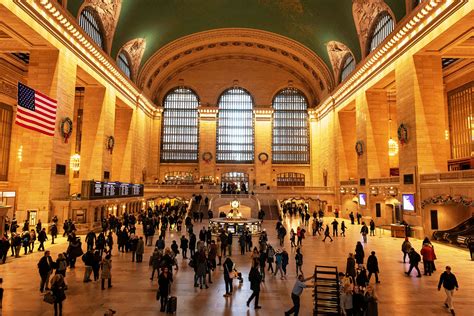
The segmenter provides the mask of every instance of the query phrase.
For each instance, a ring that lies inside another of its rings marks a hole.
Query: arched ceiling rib
[[[311,87],[316,99],[320,99],[331,91],[335,85],[332,74],[321,58],[312,51],[297,42],[279,35],[259,30],[245,29],[220,29],[191,35],[173,42],[161,49],[152,56],[143,67],[137,82],[147,95],[154,98],[159,90],[160,83],[171,76],[182,67],[208,58],[220,58],[224,56],[247,56],[255,60],[270,61],[283,67],[297,74],[305,82]]]

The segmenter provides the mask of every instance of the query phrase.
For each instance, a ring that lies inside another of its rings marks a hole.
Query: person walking
[[[363,227],[362,225],[361,230],[360,232],[363,238],[363,242],[366,243],[367,243],[367,234],[369,233],[367,225],[366,225],[364,221],[363,223]]]
[[[342,221],[341,226],[341,236],[345,237],[345,232],[347,228],[344,221]]]
[[[55,242],[54,242],[57,237],[58,233],[57,223],[53,223],[50,230],[52,240],[51,244],[55,244]]]
[[[37,265],[38,267],[41,280],[40,285],[40,292],[43,292],[45,289],[48,290],[49,279],[53,268],[53,261],[50,255],[50,251],[45,251],[44,255],[40,260]]]
[[[137,263],[141,263],[143,260],[143,256],[145,248],[145,243],[142,236],[139,237],[136,250],[136,261]]]
[[[262,279],[261,275],[258,270],[258,265],[254,263],[251,269],[249,274],[250,288],[252,290],[252,294],[247,301],[246,305],[247,305],[248,308],[251,302],[255,297],[255,303],[254,308],[257,309],[261,309],[261,306],[258,305],[259,300],[260,286]]]
[[[151,260],[152,272],[150,279],[152,282],[154,277],[155,272],[157,272],[157,274],[159,274],[160,264],[161,259],[161,255],[158,249],[156,247],[150,259]]]
[[[208,286],[206,280],[206,275],[208,267],[208,261],[205,253],[204,248],[201,249],[199,249],[195,256],[196,258],[196,265],[195,276],[196,274],[195,283],[195,287],[199,286],[202,290],[203,284],[207,290]],[[199,285],[198,284],[199,281]]]
[[[238,242],[239,242],[240,249],[241,255],[245,255],[245,251],[246,241],[244,234],[242,234],[239,238]]]
[[[226,297],[231,296],[233,291],[232,281],[233,277],[232,277],[234,264],[230,257],[226,257],[226,258],[223,264],[224,270],[225,292],[226,291],[224,295],[222,296]]]
[[[331,242],[333,242],[333,240],[330,235],[329,225],[326,225],[326,228],[324,234],[325,236],[323,240],[321,241],[325,242],[326,238],[330,238]]]
[[[54,315],[57,316],[62,316],[62,308],[63,302],[66,298],[65,292],[66,286],[66,285],[64,281],[64,277],[60,274],[56,274],[51,280],[51,290],[54,297]]]
[[[360,241],[358,241],[356,245],[355,252],[355,258],[356,262],[360,268],[361,267],[362,267],[364,260],[365,255],[363,246],[362,245]]]
[[[282,260],[282,269],[284,273],[285,278],[286,278],[287,272],[287,268],[286,270],[288,263],[289,265],[289,256],[285,249],[282,249],[282,254],[281,252]]]
[[[267,252],[268,272],[269,271],[271,271],[272,275],[274,272],[273,264],[274,260],[275,252],[274,248],[270,245],[268,245]]]
[[[295,233],[293,227],[290,231],[290,240],[292,249],[294,247],[296,247],[295,238]]]
[[[420,253],[423,259],[424,273],[424,275],[432,276],[431,275],[434,271],[433,266],[434,268],[434,261],[436,257],[434,250],[430,243],[424,243]]]
[[[296,316],[298,316],[300,307],[300,297],[305,287],[309,287],[312,285],[306,285],[304,282],[308,281],[314,278],[314,275],[305,279],[303,275],[299,275],[298,278],[295,283],[292,291],[291,296],[293,302],[293,306],[290,310],[286,311],[285,312],[285,316],[287,316],[293,314]]]
[[[61,274],[64,278],[66,277],[67,261],[63,253],[59,253],[56,262],[55,267],[56,265],[56,270],[55,274]]]
[[[97,249],[94,253],[93,262],[92,268],[94,277],[94,281],[96,281],[99,279],[99,275],[101,259],[100,253]]]
[[[334,221],[330,224],[332,224],[333,231],[332,235],[333,237],[337,237],[338,235],[338,226],[339,224],[337,220],[335,218]]]
[[[303,262],[303,256],[300,248],[297,248],[295,258],[296,269],[296,273],[298,276],[298,271],[302,276],[303,274],[302,268]]]
[[[377,316],[378,314],[378,299],[375,292],[375,288],[374,287],[369,285],[365,294],[364,295],[364,301],[366,309],[365,310],[365,316]]]
[[[189,241],[188,240],[185,236],[186,235],[182,235],[181,239],[180,240],[180,249],[181,247],[183,259],[187,259],[187,255],[188,245]]]
[[[275,267],[276,265],[274,276],[275,274],[275,277],[280,270],[280,275],[282,280],[284,279],[284,275],[282,267],[282,253],[280,249],[279,248],[276,252],[275,257]]]
[[[349,253],[349,257],[347,258],[346,269],[346,275],[350,276],[353,280],[354,281],[355,281],[356,273],[356,269],[355,267],[356,263],[353,253]]]
[[[265,251],[261,251],[259,255],[259,260],[260,272],[262,279],[263,283],[265,280],[265,270],[267,259],[267,252]],[[253,263],[253,260],[252,261]]]
[[[459,286],[457,280],[455,276],[451,271],[451,267],[450,266],[446,266],[446,270],[440,275],[440,279],[438,285],[438,291],[442,290],[441,289],[442,285],[444,289],[446,294],[446,299],[444,303],[445,307],[449,309],[452,315],[455,315],[453,300],[454,291],[456,288],[456,292],[459,288]]]
[[[404,272],[407,273],[405,274],[409,276],[413,268],[415,268],[418,273],[417,277],[421,277],[421,273],[418,267],[419,262],[421,261],[421,256],[413,249],[415,248],[411,248],[409,253],[409,257],[410,265],[408,272]]]
[[[111,279],[112,275],[111,274],[112,264],[111,255],[107,254],[101,263],[102,272],[101,275],[101,289],[105,291],[105,281],[107,278],[108,282],[108,288],[112,288]]]
[[[83,282],[86,283],[91,281],[90,276],[92,272],[92,268],[94,261],[94,255],[92,249],[89,249],[82,257],[82,261],[84,262],[85,268],[84,273]]]
[[[370,228],[370,236],[375,236],[375,223],[373,219],[372,218],[369,224]]]
[[[404,255],[403,256],[403,263],[406,263],[406,256],[409,255],[409,252],[412,247],[411,242],[410,244],[409,240],[407,236],[402,244],[401,249]]]
[[[375,255],[375,251],[372,251],[370,256],[368,257],[367,264],[367,269],[369,273],[368,275],[368,279],[369,283],[372,275],[373,273],[375,276],[376,283],[380,283],[378,276],[379,270],[378,261],[376,256]]]
[[[192,231],[189,235],[189,244],[190,256],[191,258],[194,257],[195,253],[197,238],[196,240],[196,236]]]
[[[173,281],[172,275],[169,271],[168,267],[164,267],[162,272],[159,274],[158,279],[158,285],[159,285],[157,293],[157,300],[160,300],[160,312],[165,312],[166,310],[166,306],[168,302],[168,297],[170,293],[170,288]]]

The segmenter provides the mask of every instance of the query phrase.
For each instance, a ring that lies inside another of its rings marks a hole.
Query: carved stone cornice
[[[373,24],[379,13],[385,11],[390,14],[394,21],[396,21],[395,17],[392,11],[386,3],[382,0],[353,0],[352,11],[356,29],[357,31],[361,48],[361,53],[362,57],[366,57],[367,51],[366,51],[369,34],[373,26]]]
[[[17,86],[14,84],[10,82],[3,79],[1,79],[0,82],[0,94],[6,95],[6,96],[16,100],[17,96]]]
[[[121,47],[121,51],[125,51],[130,59],[131,67],[131,78],[135,82],[138,75],[139,69],[142,59],[146,46],[146,40],[143,38],[138,38],[129,41]]]
[[[121,0],[85,0],[77,14],[80,14],[82,10],[86,7],[90,7],[94,8],[101,20],[102,25],[104,29],[106,41],[106,50],[110,55],[114,35],[118,21],[120,13],[121,7]]]
[[[341,70],[346,57],[349,53],[355,59],[353,54],[349,48],[345,44],[335,41],[329,41],[326,45],[331,64],[333,68],[333,71],[336,82],[339,82]]]
[[[153,94],[158,82],[164,79],[163,72],[181,63],[204,58],[224,50],[231,50],[250,55],[263,56],[277,60],[282,64],[286,64],[290,68],[298,69],[300,73],[305,73],[306,77],[311,77],[319,98],[325,96],[333,89],[335,84],[333,76],[323,60],[307,47],[286,37],[266,31],[252,29],[234,28],[226,28],[207,31],[186,36],[174,41],[157,51],[145,64],[138,77],[137,84],[144,89],[145,93]]]

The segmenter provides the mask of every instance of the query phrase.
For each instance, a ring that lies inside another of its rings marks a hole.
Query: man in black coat
[[[376,283],[380,283],[378,276],[379,270],[377,257],[375,255],[375,251],[372,251],[370,256],[368,257],[367,262],[367,269],[369,273],[368,276],[368,280],[370,281],[372,274],[375,274]]]
[[[440,279],[438,285],[438,291],[442,290],[441,289],[441,285],[445,289],[446,297],[444,304],[446,308],[449,308],[452,315],[455,315],[453,303],[453,297],[455,288],[457,291],[459,287],[456,277],[451,272],[451,268],[450,266],[446,266],[446,271],[441,274]]]
[[[46,290],[49,290],[48,286],[49,280],[49,278],[53,269],[53,261],[50,255],[50,251],[45,251],[44,255],[40,260],[38,263],[38,267],[41,280],[40,285],[40,292],[43,292],[46,285]]]
[[[95,232],[91,230],[86,236],[85,240],[87,244],[87,251],[92,250],[94,249],[94,245],[96,240],[96,236]]]
[[[47,239],[46,231],[45,228],[42,228],[38,235],[38,240],[40,243],[39,248],[38,246],[38,251],[44,251],[44,243]]]
[[[260,285],[262,278],[261,274],[259,273],[258,268],[256,263],[254,263],[250,271],[249,275],[250,287],[252,291],[252,294],[247,301],[247,306],[248,308],[251,302],[255,297],[255,309],[259,309],[262,307],[258,305],[259,300],[260,286]]]
[[[408,272],[404,272],[408,275],[410,275],[411,272],[414,267],[416,269],[418,273],[417,277],[421,277],[421,273],[418,267],[419,262],[421,261],[421,256],[413,249],[415,248],[411,248],[409,253],[409,257],[410,265]]]

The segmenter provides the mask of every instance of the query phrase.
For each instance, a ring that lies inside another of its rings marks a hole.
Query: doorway
[[[239,172],[229,172],[221,174],[221,193],[226,194],[236,194],[243,193],[247,194],[249,185],[249,177],[247,173]]]

